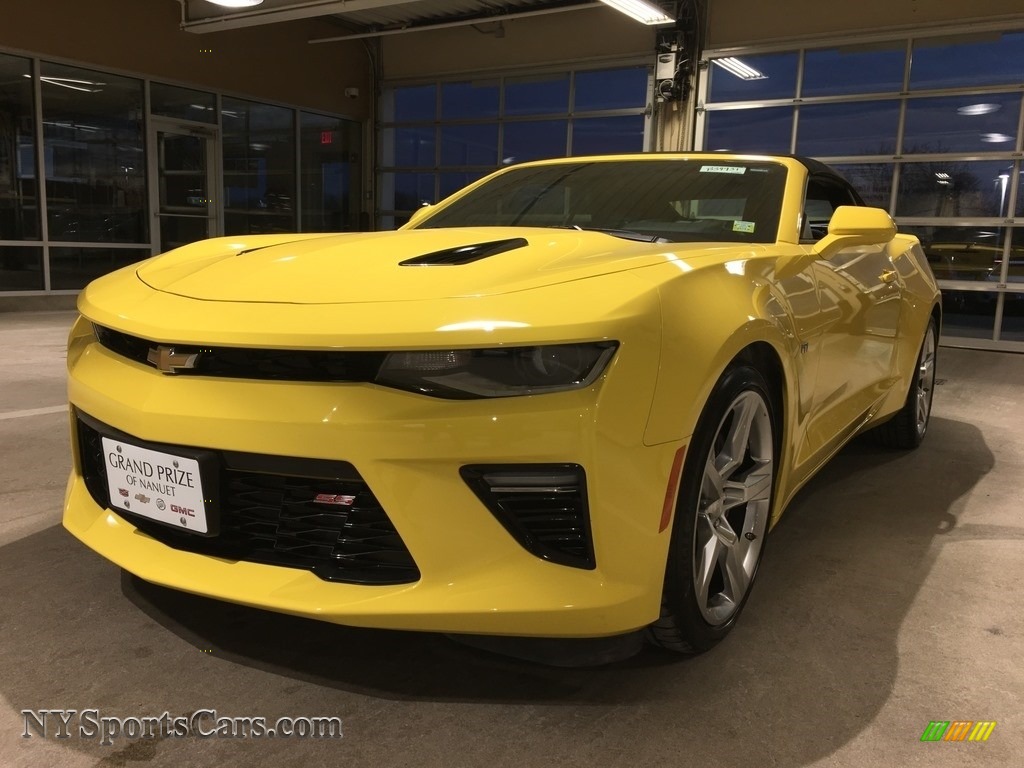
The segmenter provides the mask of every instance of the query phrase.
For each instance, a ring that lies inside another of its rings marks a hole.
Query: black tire
[[[904,405],[892,418],[872,430],[872,434],[877,443],[884,447],[907,450],[917,448],[925,436],[930,418],[934,388],[937,345],[938,338],[937,325],[933,316],[929,321],[922,342],[907,396]]]
[[[733,628],[750,593],[762,555],[773,503],[779,445],[777,419],[768,383],[759,371],[742,362],[727,369],[716,385],[700,417],[686,455],[676,503],[660,618],[648,628],[649,640],[665,649],[691,654],[706,651],[722,640]],[[749,407],[754,412],[741,459],[734,470],[725,471],[732,462],[726,462],[718,473],[732,429],[742,429],[743,410]],[[749,576],[745,590],[731,589],[726,572],[726,561],[742,556],[744,574]],[[757,500],[738,502],[728,509],[722,489],[726,478],[744,489],[743,497],[757,489]],[[704,590],[698,582],[698,567],[710,576],[703,578]]]

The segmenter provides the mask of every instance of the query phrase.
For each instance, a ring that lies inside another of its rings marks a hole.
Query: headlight
[[[618,341],[521,347],[462,350],[414,351],[389,353],[378,371],[375,382],[382,385],[448,399],[466,399],[516,396],[578,389],[588,386],[601,375],[617,349]]]

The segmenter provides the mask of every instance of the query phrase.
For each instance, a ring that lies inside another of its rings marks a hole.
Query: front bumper
[[[272,382],[167,376],[118,356],[93,341],[84,321],[73,331],[69,363],[69,397],[74,408],[140,440],[231,451],[349,461],[371,487],[415,560],[421,578],[410,584],[367,586],[326,581],[306,570],[203,555],[171,548],[143,533],[123,517],[97,504],[85,486],[77,448],[65,504],[64,527],[92,549],[143,579],[177,589],[242,604],[354,626],[503,635],[577,637],[619,634],[644,626],[658,617],[669,531],[658,531],[668,476],[678,444],[642,445],[654,376],[649,350],[625,344],[604,381],[584,390],[539,396],[462,402],[443,401],[366,384]],[[576,463],[585,468],[596,569],[588,570],[550,563],[526,551],[486,508],[459,474],[466,464]]]

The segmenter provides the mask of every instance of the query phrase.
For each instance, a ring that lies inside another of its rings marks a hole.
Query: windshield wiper
[[[642,242],[657,243],[667,243],[672,241],[665,238],[655,235],[646,234],[628,230],[610,228],[590,227],[584,227],[576,225],[552,225],[550,228],[570,229],[571,230],[600,232],[624,239]]]

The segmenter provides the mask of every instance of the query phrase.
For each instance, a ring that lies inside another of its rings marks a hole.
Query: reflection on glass
[[[301,143],[302,231],[314,232],[354,231],[360,229],[361,151],[360,125],[356,122],[302,111],[300,115]]]
[[[484,165],[492,167],[498,163],[498,124],[476,124],[472,125],[441,125],[441,166]]]
[[[42,247],[6,246],[0,244],[0,292],[13,291],[43,290],[45,286],[42,262]]]
[[[890,163],[865,163],[863,164],[833,164],[832,167],[849,181],[860,194],[867,205],[882,208],[888,210],[890,206],[894,165]]]
[[[150,110],[152,114],[187,120],[216,124],[216,94],[180,87],[152,82],[150,90]]]
[[[1021,107],[1021,94],[1016,93],[908,99],[903,144],[903,153],[933,153],[1010,150],[1014,148]]]
[[[435,130],[431,125],[421,127],[400,127],[393,129],[395,156],[394,154],[395,165],[409,167],[433,167],[435,163]]]
[[[806,51],[801,96],[820,96],[871,93],[898,92],[902,91],[906,46],[903,41]]]
[[[942,332],[944,337],[961,337],[987,339],[992,339],[998,294],[990,291],[968,291],[943,288],[942,293]]]
[[[117,248],[62,247],[50,247],[50,264],[51,284],[52,290],[75,290],[80,289],[97,277],[147,258],[151,255],[149,249]]]
[[[576,72],[575,78],[575,89],[574,112],[615,109],[640,108],[646,106],[648,73],[647,67],[633,67],[633,68]]]
[[[510,164],[530,160],[565,156],[567,143],[567,120],[548,120],[545,121],[509,122],[504,125],[504,139],[502,164]]]
[[[142,243],[148,241],[144,144],[143,139],[143,90],[141,81],[94,71],[42,62],[42,102],[48,220],[50,239],[70,241]]]
[[[711,59],[710,71],[709,102],[744,101],[795,97],[798,52],[729,57],[721,60]]]
[[[572,155],[580,155],[639,152],[643,151],[644,115],[628,115],[624,116],[597,118],[581,118],[573,121]]]
[[[987,32],[952,38],[922,38],[914,41],[910,81],[910,87],[915,89],[1010,84],[1018,84],[1024,81],[1024,32]]]
[[[160,245],[162,253],[209,236],[209,217],[212,204],[208,187],[209,172],[207,152],[208,139],[202,136],[177,134],[160,131],[157,135],[157,146],[160,228]]]
[[[800,108],[798,124],[797,153],[812,157],[842,156],[871,154],[878,155],[892,155],[895,151],[900,106],[898,100],[835,104],[809,105]]]
[[[36,167],[35,120],[33,106],[33,94],[29,60],[0,54],[0,240],[36,239],[40,237],[40,220],[38,204],[38,185]]]
[[[706,145],[707,149],[738,152],[787,153],[790,149],[794,109],[788,106],[782,107],[712,111],[708,113]]]
[[[998,227],[912,227],[900,226],[900,232],[918,236],[934,275],[940,280],[951,280],[1000,283],[1006,230]]]
[[[436,96],[437,90],[435,85],[427,85],[423,86],[403,87],[394,89],[392,93],[393,120],[399,122],[431,121],[435,119],[436,113]]]
[[[496,117],[498,113],[499,99],[499,89],[497,81],[472,81],[466,82],[444,83],[441,88],[441,119],[464,119]]]
[[[224,182],[225,234],[268,234],[294,232],[296,228],[294,199],[296,182],[294,112],[286,108],[235,99],[224,98],[222,102],[222,119]]]
[[[567,114],[569,103],[569,73],[556,73],[527,77],[505,79],[505,94],[504,115],[518,115]]]
[[[1007,163],[1002,161],[969,161],[952,160],[902,164],[897,198],[896,215],[901,216],[938,217],[993,217],[1003,215],[1007,205],[1006,188],[1000,176],[1006,173]]]

